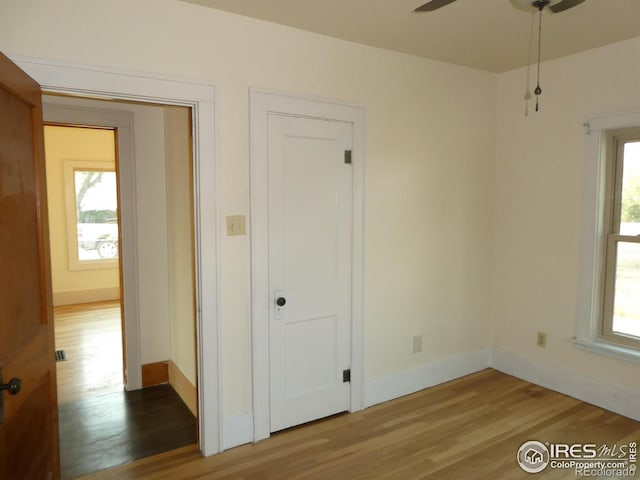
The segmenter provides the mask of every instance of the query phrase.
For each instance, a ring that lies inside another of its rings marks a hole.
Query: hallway
[[[62,479],[67,480],[184,446],[197,443],[197,421],[169,384],[165,384],[129,392],[124,391],[122,379],[122,348],[120,328],[120,309],[118,301],[55,308],[56,350],[63,350],[67,360],[57,361],[58,399],[60,434],[60,448]]]

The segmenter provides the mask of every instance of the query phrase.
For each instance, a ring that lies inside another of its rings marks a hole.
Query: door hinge
[[[344,159],[344,163],[347,164],[351,164],[352,162],[352,151],[350,150],[345,150]]]
[[[342,373],[343,379],[343,383],[350,382],[351,380],[351,370],[349,369],[345,369],[347,370],[343,370],[343,375]]]

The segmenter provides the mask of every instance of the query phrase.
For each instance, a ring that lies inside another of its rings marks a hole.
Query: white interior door
[[[270,427],[272,432],[350,409],[350,386],[343,373],[350,368],[351,355],[352,195],[352,166],[345,162],[345,151],[351,151],[352,127],[351,123],[269,114],[268,119],[268,197],[269,285],[271,305],[269,318],[270,356]]]

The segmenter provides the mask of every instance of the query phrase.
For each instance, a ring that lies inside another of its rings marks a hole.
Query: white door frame
[[[143,73],[122,71],[110,68],[71,64],[25,57],[9,56],[15,63],[42,86],[43,93],[60,93],[91,98],[135,101],[147,103],[184,106],[192,108],[193,137],[196,288],[199,427],[199,446],[205,456],[222,451],[222,417],[218,298],[218,256],[217,225],[219,216],[217,209],[217,179],[216,166],[217,126],[215,120],[216,87],[212,84]]]
[[[120,222],[123,230],[127,232],[120,241],[122,257],[119,261],[122,269],[123,291],[122,305],[124,322],[124,354],[127,373],[125,386],[126,390],[142,389],[140,343],[139,307],[137,244],[137,233],[135,217],[136,196],[135,183],[135,168],[133,148],[132,113],[127,112],[48,103],[43,100],[43,115],[45,124],[49,122],[76,125],[86,125],[118,128],[118,177],[120,197],[119,205],[124,208],[119,208]]]
[[[253,431],[254,442],[270,437],[269,370],[269,310],[271,306],[269,299],[268,238],[268,180],[267,167],[268,117],[269,113],[346,122],[353,124],[353,148],[352,155],[353,177],[353,234],[352,285],[351,412],[363,409],[363,258],[365,129],[365,111],[363,107],[324,100],[314,99],[256,90],[250,90],[250,157],[251,185],[251,237],[252,305]]]

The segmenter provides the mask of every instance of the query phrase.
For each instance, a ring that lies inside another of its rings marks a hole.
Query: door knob
[[[284,306],[286,303],[286,299],[283,297],[278,297],[276,301],[276,305],[280,307]]]
[[[18,394],[20,392],[21,388],[21,380],[18,378],[13,377],[7,384],[0,383],[0,392],[6,390],[7,390],[9,394],[14,395]]]

